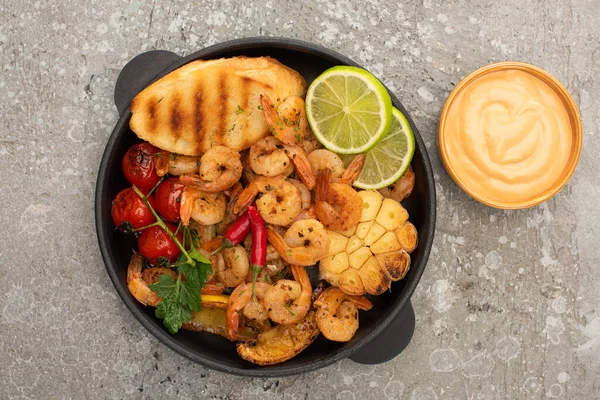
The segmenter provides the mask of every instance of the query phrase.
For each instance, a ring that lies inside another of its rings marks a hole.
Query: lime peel
[[[372,148],[389,132],[392,122],[392,105],[390,96],[385,87],[378,79],[369,72],[361,68],[350,66],[336,66],[325,71],[313,81],[307,92],[306,99],[306,113],[309,124],[317,139],[328,149],[339,154],[356,154],[363,153]],[[344,113],[343,117],[339,118],[339,113]],[[326,118],[332,114],[336,117]],[[345,128],[349,132],[341,132]]]
[[[355,187],[363,189],[380,189],[392,184],[402,177],[408,168],[412,160],[415,149],[415,144],[414,135],[407,119],[398,109],[392,108],[393,119],[392,126],[389,133],[373,148],[369,151],[365,153],[366,159],[365,164],[360,176],[354,183]]]

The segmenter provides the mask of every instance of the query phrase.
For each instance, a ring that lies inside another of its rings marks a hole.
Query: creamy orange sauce
[[[572,133],[569,115],[559,96],[544,82],[532,74],[518,70],[499,70],[484,75],[467,84],[454,100],[447,113],[444,129],[444,144],[448,162],[461,183],[471,191],[491,201],[506,203],[527,201],[541,194],[553,186],[567,165],[572,145]]]

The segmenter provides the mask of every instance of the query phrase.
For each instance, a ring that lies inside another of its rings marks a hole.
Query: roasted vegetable
[[[261,334],[255,342],[242,343],[237,345],[238,354],[244,359],[255,364],[262,365],[271,365],[286,361],[297,355],[305,349],[316,339],[320,332],[316,322],[315,311],[310,311],[303,320],[295,324],[285,325],[279,325]]]
[[[363,200],[363,208],[360,222],[354,231],[336,232],[329,230],[330,244],[328,255],[320,261],[320,278],[339,288],[348,295],[361,295],[367,293],[374,295],[383,294],[390,286],[392,281],[403,279],[410,267],[410,254],[417,246],[417,232],[415,226],[408,221],[408,213],[397,201],[390,199],[384,199],[378,191],[361,191],[359,193]]]
[[[219,335],[224,337],[230,339],[227,334],[226,319],[226,311],[228,296],[224,295],[202,295],[202,309],[197,312],[192,312],[191,320],[183,324],[182,328],[190,331],[199,332],[206,332]],[[247,321],[241,321],[236,340],[241,341],[255,340],[261,332],[260,328],[244,322]]]

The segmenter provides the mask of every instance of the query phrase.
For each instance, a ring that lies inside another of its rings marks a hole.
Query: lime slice
[[[392,119],[391,112],[392,107],[390,96],[381,82],[369,72],[360,68],[348,66],[337,66],[327,70],[314,80],[308,89],[306,97],[306,113],[309,124],[316,137],[327,149],[340,154],[356,154],[364,152],[371,148],[389,131]]]
[[[353,185],[362,189],[379,189],[390,185],[398,180],[407,170],[414,155],[415,145],[414,135],[406,118],[398,109],[393,108],[392,113],[393,119],[389,133],[382,139],[370,150],[366,154],[366,161],[360,176],[357,181]]]

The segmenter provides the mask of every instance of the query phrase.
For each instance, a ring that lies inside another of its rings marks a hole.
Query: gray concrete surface
[[[299,399],[303,398],[344,399],[600,399],[600,210],[600,157],[600,1],[433,1],[268,1],[264,2],[152,0],[60,1],[5,0],[0,3],[0,169],[0,212],[3,230],[0,239],[0,398],[122,398]],[[261,35],[287,36],[323,44],[364,64],[392,88],[413,116],[429,148],[437,180],[439,220],[435,244],[427,270],[413,298],[418,320],[413,342],[401,356],[381,366],[363,366],[346,360],[317,372],[280,379],[243,379],[208,370],[175,354],[149,335],[122,304],[107,276],[97,247],[93,217],[94,184],[101,154],[118,116],[112,101],[114,83],[122,65],[136,54],[151,49],[166,49],[182,54],[228,39]],[[565,83],[581,108],[585,137],[580,164],[571,182],[555,198],[533,209],[500,212],[471,201],[446,175],[436,149],[436,124],[444,100],[458,80],[481,65],[500,60],[520,60],[540,65]]]

